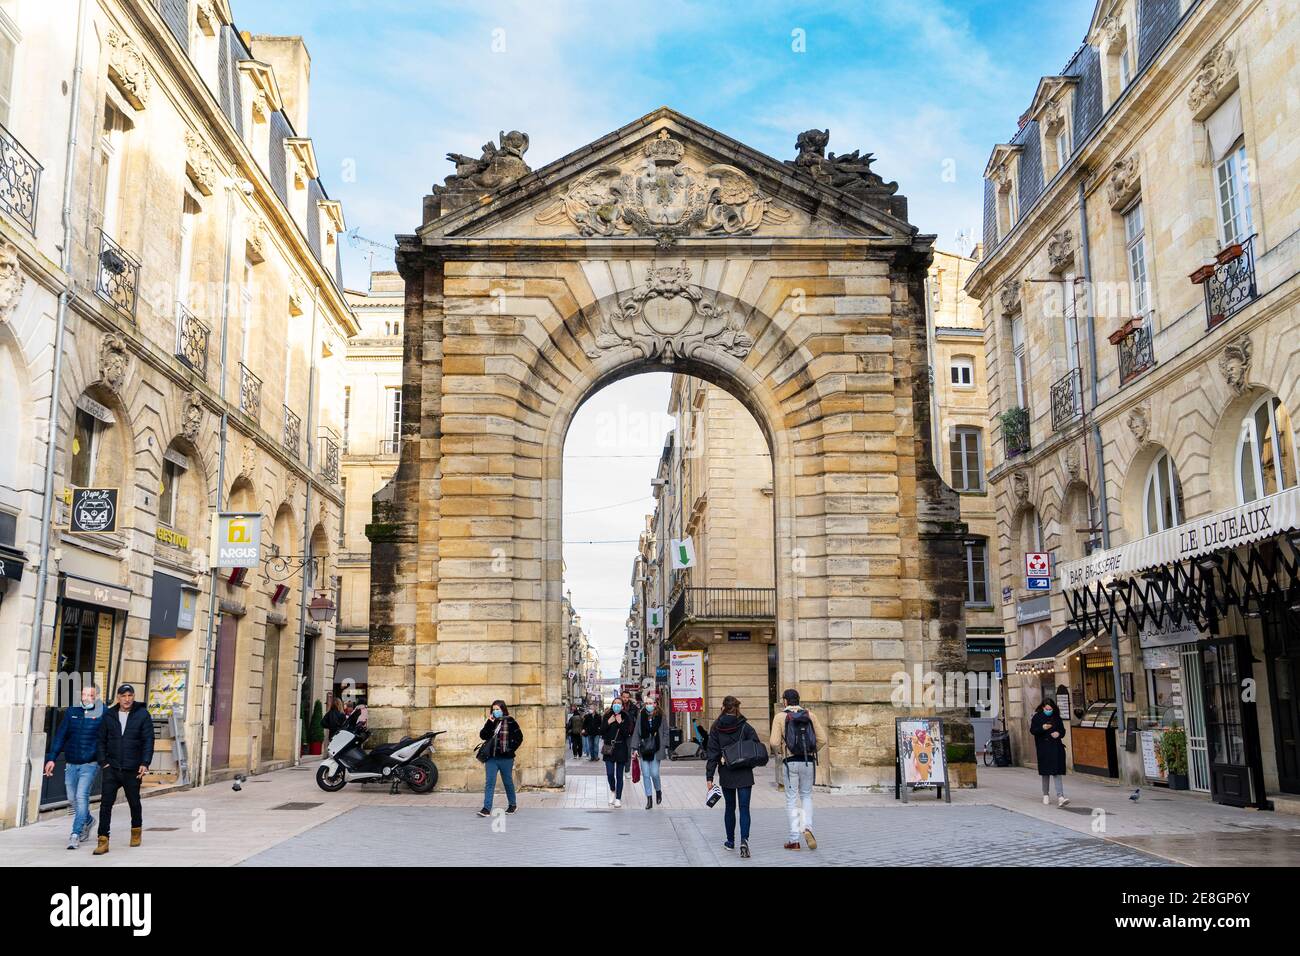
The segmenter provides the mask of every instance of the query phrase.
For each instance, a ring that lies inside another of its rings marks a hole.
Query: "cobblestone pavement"
[[[535,810],[483,819],[463,809],[361,806],[248,859],[244,866],[303,866],[334,860],[361,867],[393,865],[488,866],[879,865],[902,866],[1168,866],[1157,857],[992,806],[912,806],[908,807],[833,809],[815,813],[819,850],[785,851],[786,821],[784,811],[755,811],[750,840],[753,857],[747,862],[723,847],[722,807],[688,811],[649,810],[626,805],[620,810]]]

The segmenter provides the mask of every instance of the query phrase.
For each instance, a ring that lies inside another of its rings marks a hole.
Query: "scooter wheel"
[[[407,785],[414,793],[423,794],[432,792],[436,785],[438,777],[438,769],[432,761],[423,758],[413,762],[407,772]]]
[[[336,792],[342,789],[346,784],[346,772],[341,768],[331,777],[327,767],[323,765],[318,768],[316,775],[316,783],[323,790],[327,792]]]

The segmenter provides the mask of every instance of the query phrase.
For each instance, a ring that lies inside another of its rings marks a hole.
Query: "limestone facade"
[[[153,4],[105,2],[5,5],[4,17],[16,10],[19,54],[4,61],[12,94],[3,123],[5,171],[40,187],[0,206],[0,447],[0,548],[7,566],[23,565],[21,579],[7,579],[0,608],[0,669],[15,676],[14,715],[0,739],[0,818],[6,826],[63,801],[61,772],[44,782],[38,770],[70,674],[108,689],[125,680],[154,711],[159,740],[150,786],[285,765],[298,757],[300,674],[308,707],[330,689],[332,625],[302,624],[314,590],[328,590],[340,495],[324,444],[338,424],[334,401],[344,341],[355,327],[337,284],[336,233],[343,229],[341,211],[318,183],[305,123],[307,85],[269,66],[279,51],[302,50],[300,39],[240,35],[224,2]],[[209,634],[208,521],[217,508],[261,514],[263,555],[317,556],[311,581],[254,568],[240,581],[218,578],[215,617]],[[116,489],[116,530],[96,534],[69,531],[73,487]],[[80,88],[50,86],[53,64],[82,67]],[[302,116],[289,114],[281,94],[292,88]],[[60,206],[66,188],[70,197],[69,232],[64,232]],[[42,516],[50,514],[48,549],[42,549]],[[69,163],[69,122],[77,132]]]
[[[932,241],[906,223],[906,200],[870,168],[871,156],[827,156],[822,136],[799,136],[797,159],[781,164],[664,107],[534,173],[521,160],[528,138],[507,133],[425,199],[425,219],[417,235],[399,237],[398,266],[405,280],[403,445],[396,479],[376,498],[372,524],[371,723],[393,735],[432,728],[449,731],[439,764],[448,786],[476,786],[479,772],[469,753],[483,707],[495,697],[507,699],[530,741],[517,763],[521,784],[548,787],[562,783],[562,447],[566,427],[580,403],[606,382],[653,367],[693,375],[727,390],[755,417],[771,451],[779,679],[825,709],[833,729],[825,771],[834,786],[891,784],[894,755],[890,676],[914,663],[944,671],[963,668],[958,504],[932,466],[923,289]]]
[[[1012,665],[1066,626],[1069,616],[1058,577],[1047,596],[1025,591],[1024,551],[1049,550],[1060,564],[1242,503],[1240,438],[1253,409],[1274,398],[1280,452],[1272,490],[1295,484],[1294,435],[1285,410],[1300,407],[1296,359],[1300,211],[1294,105],[1282,93],[1300,83],[1294,52],[1300,40],[1300,13],[1294,6],[1249,2],[1142,4],[1129,0],[1099,1],[1084,44],[1058,77],[1045,77],[1015,137],[995,147],[987,171],[984,255],[966,289],[982,301],[991,416],[1004,422],[990,448],[990,491],[996,501],[1003,579],[1015,592],[1002,613]],[[1158,713],[1158,688],[1136,632],[1076,645],[1008,680],[1009,714],[1018,760],[1034,761],[1024,722],[1041,697],[1068,692],[1071,711],[1111,697],[1140,728],[1188,718],[1194,685],[1182,683],[1178,708]],[[1277,787],[1267,681],[1260,672],[1259,720],[1266,781]],[[1124,750],[1124,719],[1120,720],[1119,774],[1128,781],[1144,780],[1142,754]],[[1231,625],[1250,635],[1260,660],[1266,660],[1258,625],[1237,620]]]

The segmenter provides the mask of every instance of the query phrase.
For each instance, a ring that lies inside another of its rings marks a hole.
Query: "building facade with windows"
[[[342,488],[344,507],[339,554],[340,598],[335,685],[341,693],[344,681],[350,679],[361,700],[367,699],[369,646],[370,544],[364,529],[371,520],[371,498],[395,473],[400,449],[403,283],[396,271],[374,271],[366,291],[347,290],[345,294],[358,322],[359,333],[348,342],[341,402],[342,416]]]
[[[201,777],[284,766],[299,753],[299,716],[330,690],[333,626],[308,612],[314,596],[329,604],[339,503],[337,394],[344,343],[355,327],[340,290],[336,240],[343,214],[319,182],[307,121],[310,62],[300,39],[239,33],[224,2],[83,2],[55,5],[9,0],[1,4],[0,157],[9,189],[0,203],[0,382],[8,412],[0,423],[0,556],[6,567],[0,610],[0,668],[38,680],[16,688],[16,715],[0,743],[0,816],[7,825],[63,803],[62,773],[46,779],[30,772],[78,685],[91,680],[107,691],[127,680],[153,715],[160,744],[149,785],[192,783]],[[209,533],[217,510],[260,516],[262,564],[245,572],[209,573]]]
[[[1072,770],[1205,790],[1219,802],[1264,806],[1300,789],[1296,699],[1298,647],[1293,501],[1297,480],[1292,413],[1300,399],[1295,359],[1300,288],[1295,105],[1282,92],[1296,87],[1300,12],[1290,5],[1212,0],[1100,0],[1083,44],[1057,75],[1044,77],[1013,138],[995,147],[986,171],[984,256],[966,288],[983,302],[991,416],[999,424],[990,448],[989,487],[996,501],[1003,578],[1013,592],[1003,609],[1009,656],[1016,670],[1006,689],[1017,758],[1033,763],[1026,719],[1040,700],[1052,697],[1070,720],[1067,738]],[[1050,590],[1027,589],[1026,554],[1050,554]],[[1235,690],[1252,680],[1250,701]]]

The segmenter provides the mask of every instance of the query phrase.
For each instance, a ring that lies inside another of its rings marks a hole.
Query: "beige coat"
[[[773,720],[769,742],[769,746],[772,752],[783,757],[786,756],[784,739],[786,714],[790,709],[807,709],[787,707],[776,714]],[[816,737],[817,749],[819,756],[828,743],[828,737],[823,724],[815,711],[809,710],[814,731]]]

